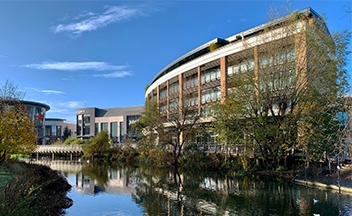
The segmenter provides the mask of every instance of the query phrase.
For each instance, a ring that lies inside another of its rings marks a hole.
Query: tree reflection
[[[97,185],[101,187],[105,187],[107,186],[109,181],[109,177],[108,173],[109,165],[106,163],[101,162],[97,161],[93,161],[93,162],[86,163],[88,162],[83,163],[82,169],[82,173],[87,176],[89,176],[91,180],[95,180]]]
[[[240,178],[233,178],[228,176],[214,175],[203,173],[184,174],[176,168],[169,170],[139,170],[137,178],[137,183],[136,194],[132,195],[134,201],[143,207],[146,215],[237,215],[310,215],[314,214],[329,215],[339,215],[339,203],[333,201],[338,194],[326,193],[313,189],[301,187],[296,187],[287,182],[281,181],[274,179],[254,177]],[[320,200],[317,204],[313,202],[313,198]]]

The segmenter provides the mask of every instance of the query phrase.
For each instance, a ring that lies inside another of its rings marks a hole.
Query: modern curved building
[[[294,76],[294,72],[307,66],[307,55],[304,41],[300,38],[310,25],[319,23],[321,29],[329,35],[329,32],[320,16],[310,8],[298,11],[292,14],[258,26],[234,35],[225,39],[216,38],[194,49],[175,60],[158,72],[151,82],[145,94],[146,100],[156,100],[159,105],[160,112],[168,115],[169,111],[183,105],[194,107],[207,116],[211,112],[210,103],[223,102],[233,87],[230,80],[236,73],[250,71],[257,75],[260,72],[267,70],[272,62],[265,54],[271,48],[272,50],[277,42],[283,52],[276,55],[285,55],[286,60],[290,60],[291,67],[288,71]],[[294,22],[298,28],[291,32],[286,32],[282,24],[291,19],[294,15],[298,18]],[[283,42],[286,38],[291,38],[288,43]],[[282,49],[283,46],[287,46],[287,49]]]
[[[43,103],[36,102],[30,101],[23,101],[22,99],[21,103],[25,108],[27,110],[30,117],[33,121],[35,125],[36,130],[38,135],[38,144],[44,144],[45,140],[44,141],[45,133],[44,135],[45,127],[45,116],[47,111],[50,110],[50,106]]]
[[[37,133],[38,138],[37,141],[38,144],[44,144],[45,142],[44,138],[45,122],[45,116],[47,111],[50,110],[50,106],[43,103],[36,102],[32,101],[27,101],[23,100],[17,101],[7,101],[7,99],[5,103],[11,105],[19,102],[23,108],[27,111],[30,118],[33,122],[35,126]]]

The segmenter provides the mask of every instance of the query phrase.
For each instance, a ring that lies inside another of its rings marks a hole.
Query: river
[[[297,185],[278,179],[272,179],[253,176],[249,178],[238,178],[211,173],[181,173],[177,170],[140,169],[131,167],[110,166],[106,164],[68,162],[48,162],[52,169],[60,170],[66,177],[69,183],[73,186],[68,195],[73,201],[73,206],[66,210],[68,216],[92,215],[107,216],[147,215],[151,216],[158,215],[261,215],[340,215],[352,215],[352,198],[347,194],[340,194],[334,191],[320,190]]]

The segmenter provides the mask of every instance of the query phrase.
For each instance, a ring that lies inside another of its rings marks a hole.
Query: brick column
[[[179,108],[183,107],[183,78],[182,74],[180,74],[178,75],[179,89]]]
[[[198,112],[200,115],[201,111],[201,67],[199,66],[197,67],[198,77]]]
[[[227,56],[224,56],[220,58],[220,83],[221,99],[220,98],[221,103],[224,103],[227,96]]]
[[[169,97],[170,99],[169,94],[169,80],[167,80],[166,83],[166,109],[167,119],[169,119]]]
[[[255,83],[256,91],[256,95],[259,95],[259,88],[260,84],[259,77],[259,50],[258,46],[255,46],[254,49],[254,67]]]

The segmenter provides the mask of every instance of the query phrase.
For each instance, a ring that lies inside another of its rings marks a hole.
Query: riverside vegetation
[[[17,215],[21,216],[32,215],[46,215],[51,216],[60,215],[64,215],[66,209],[72,206],[72,200],[66,196],[67,192],[71,189],[71,185],[66,181],[65,177],[60,175],[57,171],[53,171],[48,167],[39,165],[29,164],[22,162],[8,160],[0,166],[1,173],[0,174],[0,215]]]

